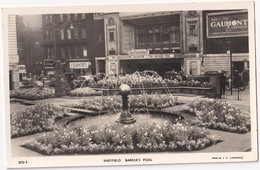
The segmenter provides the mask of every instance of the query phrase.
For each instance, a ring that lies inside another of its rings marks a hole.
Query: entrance
[[[105,73],[105,60],[97,60],[97,68],[96,72],[99,73]]]
[[[243,72],[244,68],[244,61],[235,61],[237,62],[233,62],[233,72],[236,70],[238,70],[239,73]]]
[[[149,70],[156,71],[158,74],[163,75],[165,72],[174,70],[178,72],[179,71],[181,71],[181,59],[147,59],[145,60],[121,60],[120,63],[120,72],[124,74],[130,74],[135,72],[136,71],[142,71]]]
[[[13,71],[9,71],[9,89],[12,90],[13,90],[13,80],[12,82],[13,78]]]

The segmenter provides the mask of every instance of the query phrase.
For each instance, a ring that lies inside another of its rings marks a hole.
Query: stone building
[[[188,75],[200,75],[207,71],[211,71],[222,70],[230,72],[230,56],[226,54],[228,50],[232,52],[233,68],[240,70],[247,69],[249,60],[248,51],[248,32],[247,11],[241,10],[233,10],[231,11],[174,11],[147,13],[114,13],[102,14],[97,17],[104,19],[105,51],[105,57],[96,58],[96,72],[101,72],[100,68],[105,67],[106,74],[123,74],[132,73],[136,71],[153,70],[161,74],[172,70],[179,71],[183,70]],[[227,25],[220,26],[224,23],[227,23]]]
[[[19,57],[17,47],[17,40],[16,21],[16,16],[14,15],[8,15],[8,49],[9,67],[9,86],[10,90],[17,89],[20,87],[19,74],[19,66],[18,68],[19,61]]]
[[[42,44],[42,31],[41,27],[30,27],[26,24],[24,23],[23,16],[17,16],[16,26],[17,30],[17,41],[19,60],[19,65],[24,65],[26,69],[27,74],[31,73],[33,75],[40,75],[43,70],[44,72],[44,60]]]
[[[92,13],[81,13],[79,14],[48,14],[42,15],[42,30],[44,42],[43,44],[45,60],[45,65],[46,73],[51,75],[55,73],[55,64],[57,60],[61,61],[64,68],[64,73],[69,76],[74,75],[78,76],[80,75],[95,74],[95,61],[94,63],[96,57],[105,57],[104,50],[104,27],[102,19],[94,21]]]

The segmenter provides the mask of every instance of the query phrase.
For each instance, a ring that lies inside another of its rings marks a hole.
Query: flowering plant
[[[189,126],[188,124],[180,122],[176,124],[166,122],[162,125],[154,124],[143,124],[140,126],[126,125],[122,126],[118,124],[105,124],[100,127],[94,126],[96,125],[82,127],[73,129],[68,129],[56,130],[52,132],[47,132],[42,135],[25,142],[24,145],[26,147],[48,155],[66,154],[97,153],[113,153],[155,151],[188,151],[202,149],[218,142],[220,138],[210,135],[206,130],[202,128]]]
[[[121,84],[126,84],[130,86],[132,88],[142,88],[161,87],[175,87],[180,86],[201,87],[211,87],[211,84],[207,82],[201,82],[193,79],[192,77],[187,80],[182,80],[181,78],[177,77],[173,79],[168,78],[164,79],[160,76],[157,74],[144,74],[141,72],[139,72],[138,71],[134,73],[129,75],[121,76],[123,75],[115,76],[113,75],[107,76],[97,82],[93,81],[88,85],[91,87],[98,87],[104,89],[118,89]]]
[[[242,112],[241,110],[234,106],[224,101],[212,99],[196,99],[189,105],[190,107],[190,112],[196,114],[196,119],[194,122],[202,126],[208,127],[209,128],[220,129],[226,131],[242,133],[248,132],[250,129],[250,114],[246,112]]]
[[[102,94],[102,93],[101,91],[97,91],[92,89],[88,87],[85,87],[81,88],[77,88],[69,92],[69,95],[74,96],[98,96]]]
[[[141,109],[139,108],[150,109],[159,109],[177,105],[181,103],[178,99],[179,98],[169,95],[158,95],[154,94],[154,95],[143,94],[141,95],[130,95],[129,100],[129,105],[130,109],[132,108],[136,108]],[[120,96],[99,96],[90,99],[86,99],[82,100],[80,104],[72,105],[72,107],[80,108],[85,109],[97,110],[101,111],[113,109],[118,109],[122,108],[122,100]]]
[[[54,88],[42,87],[44,88],[35,87],[37,88],[20,89],[10,91],[10,97],[13,98],[11,97],[23,99],[37,100],[42,99],[51,98],[55,96],[55,92]]]
[[[17,113],[11,113],[11,136],[14,137],[22,136],[41,132],[45,131],[49,131],[54,129],[58,127],[56,126],[55,122],[55,119],[64,116],[64,111],[65,110],[60,107],[49,104],[37,104],[39,105],[32,106],[26,109],[25,111]]]

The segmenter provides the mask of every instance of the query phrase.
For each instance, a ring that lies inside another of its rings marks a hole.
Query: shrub
[[[69,92],[69,95],[74,96],[99,96],[103,93],[101,91],[97,91],[92,89],[88,87],[83,87],[85,88],[78,88],[73,90]]]
[[[14,137],[22,136],[26,135],[33,134],[45,131],[49,131],[54,129],[58,127],[56,126],[55,122],[55,119],[64,116],[64,109],[61,108],[50,104],[41,104],[33,106],[32,106],[26,109],[25,111],[17,113],[11,113],[11,136]]]
[[[51,98],[55,96],[55,92],[54,88],[40,87],[41,88],[37,87],[38,88],[19,89],[10,91],[10,97],[18,98],[23,99],[35,100]]]
[[[194,122],[202,126],[208,127],[209,128],[218,129],[231,132],[245,133],[249,131],[250,129],[250,114],[246,112],[242,112],[241,110],[234,106],[224,101],[212,99],[196,99],[189,105],[190,107],[190,112],[193,113],[197,116],[195,121]]]
[[[175,87],[180,86],[201,87],[211,87],[211,84],[207,82],[202,82],[195,80],[192,78],[186,79],[188,80],[183,80],[178,78],[174,79],[164,79],[160,76],[156,74],[145,74],[138,71],[134,73],[129,75],[121,76],[123,75],[115,76],[113,75],[104,77],[103,79],[97,81],[92,81],[89,86],[92,87],[98,87],[104,89],[117,89],[119,88],[121,84],[126,84],[130,86],[132,88],[141,88],[162,87]]]
[[[26,147],[48,155],[66,154],[97,153],[113,153],[136,152],[159,151],[188,151],[202,149],[219,141],[218,137],[210,135],[204,128],[193,127],[183,123],[171,124],[165,121],[164,125],[150,124],[146,124],[136,127],[132,125],[126,125],[119,127],[118,123],[113,125],[107,124],[100,127],[94,126],[89,126],[78,128],[72,130],[68,129],[58,130],[51,132],[47,132],[42,135],[25,142],[24,145]]]
[[[139,108],[150,109],[159,109],[167,107],[174,106],[181,103],[176,97],[169,95],[155,95],[157,94],[151,95],[143,94],[141,95],[130,95],[129,98],[129,105],[130,109],[132,108],[136,108],[141,109]],[[101,111],[104,110],[117,109],[122,108],[122,100],[120,96],[100,96],[90,99],[86,99],[82,100],[80,104],[74,105],[71,106],[73,107],[85,109],[97,110]]]

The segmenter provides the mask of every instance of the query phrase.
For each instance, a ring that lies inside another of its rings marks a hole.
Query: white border
[[[252,167],[252,163],[245,163],[241,164],[235,164],[238,165],[236,168],[240,168],[238,167],[245,169],[245,168],[249,169],[253,169]],[[229,169],[231,168],[230,166],[234,167],[233,166],[232,164],[215,164],[216,169],[218,169],[221,167],[223,170],[223,167],[229,167]],[[178,168],[183,168],[181,167],[186,166],[189,168],[194,168],[194,166],[199,167],[196,165],[175,165],[177,169]],[[25,6],[28,6],[28,2],[26,1],[27,3],[22,2],[22,4],[20,1],[20,7],[21,5]],[[254,48],[252,49],[250,49],[250,55],[251,57],[253,53],[254,55]],[[252,75],[251,79],[252,81],[252,77],[255,81],[251,83],[251,84],[255,84],[257,82],[255,82],[256,80],[254,78],[256,77],[253,77],[255,75]],[[1,104],[1,110],[3,114],[4,112],[2,108],[4,107],[3,103],[0,102]],[[151,169],[151,166],[147,166],[149,167],[142,167],[142,169],[148,168]],[[113,168],[120,168],[118,167],[106,167],[106,169]],[[123,168],[125,169],[129,168],[134,169],[135,167],[125,167]],[[254,37],[250,36],[250,42],[252,43],[252,37],[254,40]],[[168,168],[168,170],[170,166],[169,165],[165,165],[164,168]],[[38,3],[35,3],[35,7],[37,5],[43,5]],[[250,62],[250,68],[252,68],[251,65],[252,63],[254,66],[254,63]],[[213,164],[208,164],[208,166],[206,165],[204,166],[209,167]],[[160,167],[161,166],[152,166],[156,168],[156,169]],[[2,88],[1,89],[2,95],[4,90],[3,88]],[[3,77],[3,74],[1,69],[1,77]],[[60,2],[62,3],[57,5],[63,5],[64,2]],[[69,3],[74,4],[75,4],[75,1]],[[130,2],[139,3],[139,1],[136,2],[132,1]],[[14,1],[8,1],[12,3]],[[234,7],[237,4],[233,4]],[[3,120],[3,123],[1,123],[2,126],[4,122]],[[8,4],[10,5],[8,6],[14,6],[12,5]],[[252,44],[250,44],[251,48],[252,46]],[[2,132],[3,136],[4,138],[4,134]],[[3,148],[1,144],[1,148],[5,149]],[[19,4],[18,2],[15,3]],[[46,6],[46,4],[43,4],[44,5]],[[68,161],[70,162],[69,158]],[[4,86],[0,86],[1,87],[3,87]],[[137,168],[139,168],[140,167],[136,167]],[[198,168],[201,169],[201,167]],[[251,15],[252,17],[252,12]],[[252,29],[251,32],[252,34]],[[1,64],[3,63],[2,61]],[[101,168],[96,168],[99,169]],[[46,1],[44,2],[46,3]],[[162,2],[161,0],[160,2]],[[107,3],[106,1],[105,3]],[[117,3],[119,3],[118,1]],[[186,7],[185,9],[187,9]],[[58,11],[57,13],[59,13]],[[254,94],[256,94],[255,92]],[[2,127],[1,129],[3,129]],[[42,163],[44,163],[43,161]],[[93,5],[93,2],[92,3]],[[184,11],[184,8],[183,9]],[[250,60],[251,62],[251,59]],[[64,161],[65,163],[65,160]]]

